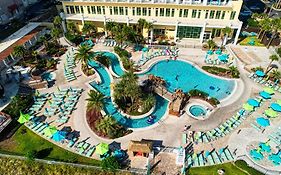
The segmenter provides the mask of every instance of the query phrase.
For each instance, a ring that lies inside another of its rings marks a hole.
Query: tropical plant
[[[101,53],[99,54],[98,54],[94,57],[94,61],[95,60],[97,61],[106,67],[109,67],[111,63],[110,57],[109,59],[106,55],[105,55]]]
[[[267,45],[267,48],[269,48],[273,40],[274,39],[279,35],[278,31],[281,30],[281,18],[275,18],[271,20],[271,31],[272,35]]]
[[[70,33],[73,34],[77,34],[78,32],[78,30],[74,22],[73,21],[69,21],[67,24],[67,28]]]
[[[32,151],[28,151],[26,154],[27,159],[30,161],[33,161],[36,157],[37,159],[38,153],[36,150],[30,150]]]
[[[261,29],[260,30],[259,35],[258,33],[258,38],[262,39],[260,40],[262,41],[267,31],[269,31],[271,28],[271,19],[270,19],[266,17],[266,18],[263,19],[259,21],[259,25]]]
[[[115,119],[111,116],[110,116],[107,115],[103,117],[96,121],[95,126],[96,130],[103,133],[106,135],[114,134],[116,129],[117,129],[116,127],[117,123]]]
[[[222,32],[224,36],[223,37],[222,46],[226,45],[228,38],[229,35],[231,34],[232,30],[231,28],[227,26],[228,27],[223,28],[222,31]]]
[[[229,67],[229,71],[233,78],[239,78],[240,74],[240,73],[237,67],[231,66]]]
[[[59,16],[55,16],[53,22],[54,26],[57,28],[61,29],[62,27],[61,28],[62,22],[62,18]]]
[[[281,72],[277,70],[273,70],[270,74],[270,78],[271,77],[276,81],[280,80],[278,81],[280,81],[281,77]]]
[[[92,110],[101,111],[104,107],[104,103],[105,103],[104,101],[105,97],[102,93],[92,90],[88,93],[89,98],[85,99],[88,101],[87,108],[87,110]]]
[[[212,40],[208,40],[207,43],[210,50],[212,50],[217,46],[215,42]]]
[[[147,21],[145,19],[141,18],[140,17],[137,23],[138,28],[141,34],[143,35],[143,30],[147,23]]]
[[[55,28],[55,27],[51,29],[51,36],[55,39],[56,43],[59,43],[58,39],[59,39],[61,32],[62,32],[61,29],[57,28]]]
[[[148,35],[151,31],[152,32],[154,25],[153,27],[153,23],[149,22],[145,23],[144,29],[145,27],[148,31]],[[148,36],[148,40],[147,43],[149,43],[149,38],[150,36]],[[151,42],[152,42],[153,36],[151,36]]]
[[[117,23],[113,21],[109,21],[108,23],[107,21],[105,27],[106,31],[110,33],[111,37],[113,37],[113,31],[114,27],[118,24]]]
[[[21,46],[15,46],[13,49],[13,54],[14,56],[23,58],[27,52],[27,51],[24,47],[20,45]]]
[[[92,47],[90,47],[87,45],[83,45],[79,46],[77,51],[79,51],[75,53],[75,57],[74,57],[76,62],[80,62],[84,65],[88,65],[88,61],[92,60],[91,59],[91,53],[92,55],[91,48]]]
[[[151,109],[151,107],[155,104],[156,100],[154,96],[151,94],[149,94],[144,100],[142,105],[143,105],[144,112],[145,111],[149,111],[147,110]]]
[[[266,69],[265,73],[266,75],[269,71],[270,66],[271,66],[274,61],[278,61],[279,59],[279,57],[278,56],[274,54],[275,55],[271,55],[270,58],[269,56],[270,62]]]
[[[115,157],[114,156],[110,156],[108,157],[104,159],[103,159],[101,163],[102,169],[111,171],[115,171],[120,168],[121,168],[120,164],[119,163]]]
[[[86,21],[84,24],[83,29],[82,27],[82,32],[87,35],[90,36],[93,34],[95,34],[97,32],[97,28],[96,27],[92,22]]]

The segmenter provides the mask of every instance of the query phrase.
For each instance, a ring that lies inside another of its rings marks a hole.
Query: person
[[[184,131],[188,130],[187,129],[187,125],[184,126]]]
[[[178,76],[180,75],[176,75],[175,79],[178,81]]]

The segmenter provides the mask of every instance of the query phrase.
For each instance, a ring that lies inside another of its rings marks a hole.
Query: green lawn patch
[[[260,172],[252,168],[247,166],[246,162],[242,161],[238,161],[234,163],[226,163],[212,166],[200,167],[193,168],[189,169],[187,174],[190,175],[217,175],[218,170],[222,169],[225,171],[225,175],[263,175]],[[243,171],[241,170],[239,169],[243,169]]]
[[[259,40],[256,36],[252,36],[254,37],[247,37],[244,39],[239,43],[240,45],[249,46],[259,46],[263,47],[264,46]],[[250,44],[252,40],[253,41],[255,41],[251,44]]]
[[[38,153],[38,158],[45,159],[50,159],[60,161],[76,163],[77,162],[85,164],[95,165],[99,166],[100,165],[100,161],[84,157],[66,150],[58,146],[57,146],[41,137],[34,133],[30,130],[24,126],[21,126],[10,139],[0,142],[0,152],[8,152],[13,154],[24,155],[33,150],[36,150]]]

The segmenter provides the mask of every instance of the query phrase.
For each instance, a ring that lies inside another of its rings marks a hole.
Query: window
[[[201,16],[201,10],[198,10],[198,13],[197,18],[200,18]]]
[[[169,17],[170,15],[170,8],[166,8],[166,17]]]
[[[125,15],[128,15],[128,7],[125,7]]]
[[[217,11],[216,14],[215,19],[219,19],[221,14],[221,11]]]
[[[224,20],[225,16],[226,11],[223,11],[221,17],[222,20],[223,18]]]
[[[137,16],[141,16],[141,8],[139,7],[137,7]]]
[[[172,9],[171,13],[171,17],[174,17],[175,13],[175,9]]]
[[[105,13],[105,6],[102,6],[102,9],[104,15]]]
[[[236,12],[237,11],[232,11],[230,16],[230,20],[233,20],[235,18]]]
[[[80,13],[80,9],[79,6],[75,6],[75,9],[76,13]]]
[[[165,13],[164,9],[165,8],[160,8],[160,16],[164,16],[164,11]]]
[[[113,11],[111,6],[109,7],[110,15],[114,14],[113,13]]]
[[[142,8],[142,16],[147,16],[147,8]]]
[[[132,11],[133,16],[135,16],[135,6],[134,8],[133,6]]]
[[[148,16],[151,16],[151,8],[148,8]]]
[[[158,16],[158,8],[156,8],[155,12],[155,16]]]
[[[70,14],[70,11],[69,6],[65,6],[66,9],[66,13],[69,14]]]
[[[118,7],[113,7],[113,9],[114,15],[118,15]]]
[[[200,38],[201,31],[202,29],[201,27],[197,27],[183,26],[178,26],[177,35],[177,37],[182,38]]]
[[[182,17],[183,10],[181,8],[179,12],[179,17]]]
[[[124,15],[124,8],[123,7],[119,7],[119,13],[120,15]]]
[[[208,19],[209,11],[210,10],[206,10],[205,15],[205,19]]]
[[[82,5],[81,7],[80,5],[81,13],[84,13],[84,9]]]
[[[91,14],[90,7],[91,6],[87,6],[87,10],[88,14]]]
[[[75,14],[74,6],[70,6],[70,12],[71,14]]]
[[[213,19],[214,17],[215,12],[216,11],[212,10],[210,12],[210,19]]]
[[[192,10],[192,18],[196,18],[197,10]]]
[[[101,6],[97,6],[97,14],[101,14]]]
[[[96,10],[95,6],[91,6],[91,8],[92,14],[96,14]],[[111,8],[111,7],[110,6],[110,8]]]
[[[188,9],[184,9],[183,17],[188,17]]]

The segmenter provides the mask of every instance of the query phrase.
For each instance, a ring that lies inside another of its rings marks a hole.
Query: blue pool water
[[[174,92],[174,90],[179,88],[186,92],[187,92],[193,89],[197,89],[205,92],[209,94],[209,96],[214,97],[221,100],[227,97],[233,90],[235,84],[233,80],[226,80],[207,75],[196,68],[192,65],[186,62],[177,60],[172,60],[168,61],[165,60],[158,62],[151,67],[145,74],[153,74],[162,77],[167,83],[167,87],[170,92]]]
[[[124,72],[121,67],[118,59],[116,55],[110,52],[97,52],[93,53],[96,54],[101,53],[109,58],[110,58],[111,62],[112,71],[116,74],[116,75],[121,76],[125,73]]]
[[[132,128],[142,128],[151,125],[147,123],[149,116],[139,119],[129,119],[125,118],[121,113],[120,114],[114,105],[111,98],[110,97],[110,77],[105,68],[93,60],[89,62],[89,65],[95,69],[99,74],[101,78],[101,83],[97,84],[94,82],[90,83],[90,85],[103,94],[108,97],[106,100],[104,111],[109,115],[113,116],[117,121],[119,123],[127,127]],[[156,122],[160,120],[162,116],[164,116],[165,113],[168,105],[168,101],[163,98],[159,96],[156,96],[156,107],[152,114],[155,118],[154,117],[154,122]]]
[[[206,114],[206,108],[205,110],[202,106],[198,105],[192,105],[189,109],[190,112],[193,116],[198,117],[202,116]]]

